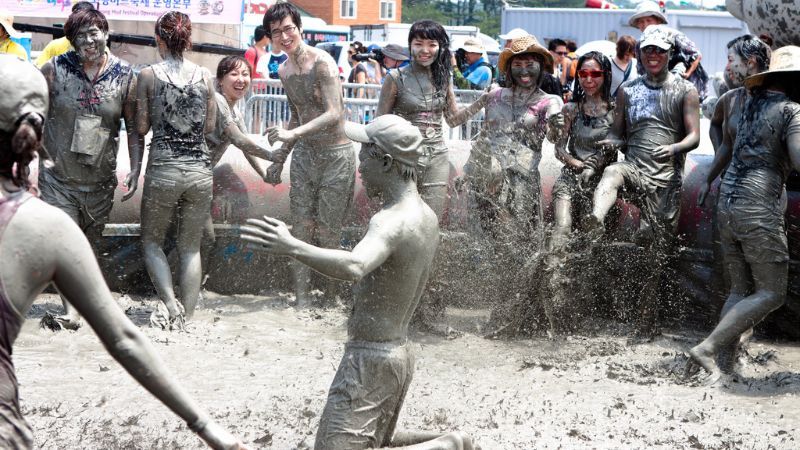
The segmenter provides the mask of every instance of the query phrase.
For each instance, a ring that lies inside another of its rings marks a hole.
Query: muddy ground
[[[703,387],[680,380],[686,359],[684,350],[700,338],[698,333],[672,330],[651,344],[632,347],[625,345],[625,325],[603,324],[586,335],[555,342],[545,337],[508,341],[481,338],[489,311],[448,309],[450,324],[466,333],[454,341],[419,332],[412,335],[417,355],[417,370],[398,424],[401,429],[447,430],[460,429],[473,436],[484,449],[581,448],[800,448],[800,346],[753,340],[741,376],[714,387]],[[311,447],[327,390],[341,356],[345,334],[345,308],[296,310],[287,304],[288,296],[223,296],[208,293],[186,333],[151,329],[146,322],[155,303],[149,298],[122,296],[117,300],[150,339],[179,379],[223,425],[228,426],[254,448],[294,449]],[[44,310],[60,310],[58,296],[44,294],[33,308],[14,347],[23,413],[34,429],[38,449],[110,449],[201,448],[201,443],[176,417],[135,382],[107,353],[88,326],[76,332],[52,333],[37,326]]]

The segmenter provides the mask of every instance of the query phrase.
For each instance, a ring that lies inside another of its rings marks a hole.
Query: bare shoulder
[[[338,66],[332,57],[327,51],[314,47],[309,46],[309,50],[314,57],[314,68],[318,75],[326,75],[338,78],[339,73]]]
[[[34,235],[41,236],[47,235],[51,237],[47,241],[49,246],[54,240],[58,241],[58,236],[75,231],[82,235],[77,225],[71,220],[67,214],[60,209],[46,203],[38,198],[31,198],[21,205],[9,226],[19,227]]]

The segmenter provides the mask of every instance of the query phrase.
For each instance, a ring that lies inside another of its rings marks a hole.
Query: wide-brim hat
[[[460,48],[469,53],[478,53],[482,54],[486,51],[482,43],[479,39],[470,37],[470,38],[465,39],[463,45],[460,46]]]
[[[390,43],[383,47],[382,51],[384,55],[389,57],[398,61],[406,61],[410,59],[407,49],[397,44]]]
[[[537,54],[543,57],[546,72],[552,72],[554,65],[554,59],[552,55],[546,48],[539,44],[538,40],[533,35],[527,35],[518,39],[514,39],[510,47],[505,49],[499,54],[498,67],[503,73],[508,73],[508,64],[512,57],[524,54]]]
[[[521,38],[530,34],[522,28],[514,28],[505,34],[501,34],[497,37],[504,40],[512,40]]]
[[[781,73],[796,73],[800,72],[800,47],[796,46],[784,46],[772,52],[769,67],[767,71],[751,76],[745,79],[744,83],[747,88],[757,87],[762,85],[769,75]]]
[[[637,7],[634,14],[629,19],[628,24],[632,27],[637,28],[636,22],[641,18],[651,16],[655,17],[661,20],[665,24],[669,23],[666,17],[662,12],[658,4],[651,1],[642,1]]]
[[[8,35],[13,38],[18,38],[22,35],[18,31],[14,29],[13,25],[14,19],[13,15],[9,14],[5,11],[0,11],[0,24],[5,30]]]

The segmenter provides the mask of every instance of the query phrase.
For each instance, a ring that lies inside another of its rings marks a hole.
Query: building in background
[[[310,14],[323,20],[328,24],[335,25],[372,24],[391,23],[401,23],[402,0],[291,0],[291,3],[306,11]]]

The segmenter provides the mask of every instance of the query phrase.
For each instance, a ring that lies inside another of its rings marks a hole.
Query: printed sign
[[[189,15],[193,23],[239,24],[242,20],[243,2],[236,0],[101,0],[94,2],[99,10],[110,20],[154,21],[163,13],[169,11],[178,11]],[[24,17],[67,18],[75,0],[3,0],[4,7],[14,16]]]

